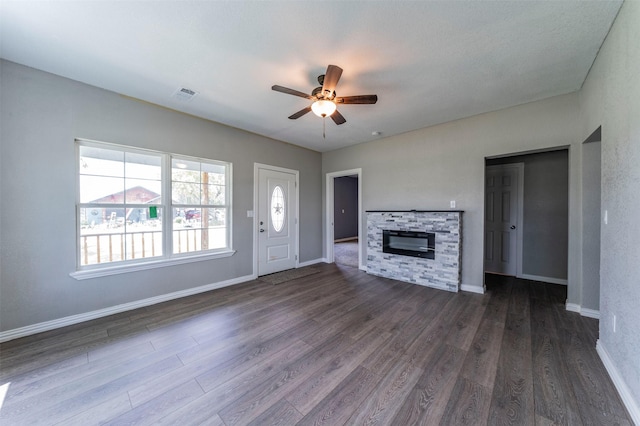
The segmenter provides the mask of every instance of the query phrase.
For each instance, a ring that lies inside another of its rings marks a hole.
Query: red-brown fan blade
[[[340,67],[333,65],[329,65],[325,74],[323,82],[323,86],[322,91],[325,96],[331,96],[335,89],[343,71]]]
[[[311,107],[309,106],[295,113],[288,117],[290,119],[295,119],[299,118],[304,115],[311,111]]]
[[[334,101],[339,104],[375,104],[377,101],[377,95],[357,95],[359,96],[336,97]]]
[[[305,93],[292,89],[277,85],[272,85],[272,90],[283,93],[301,97],[308,99],[312,99],[313,98],[309,95]]]
[[[345,124],[346,120],[337,109],[331,116],[330,116],[335,123],[337,125]]]

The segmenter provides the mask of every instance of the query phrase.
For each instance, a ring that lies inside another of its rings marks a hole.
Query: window
[[[228,208],[226,195],[227,169],[225,163],[195,161],[184,158],[172,157],[171,181],[173,214],[173,253],[181,253],[213,249],[219,249],[227,247],[226,221]]]
[[[101,143],[78,141],[78,176],[79,196],[77,208],[78,236],[78,270],[133,264],[230,252],[230,163],[182,156]]]
[[[271,213],[272,225],[276,233],[280,233],[284,227],[285,207],[284,198],[284,194],[282,189],[279,185],[274,188],[272,193],[271,200]]]

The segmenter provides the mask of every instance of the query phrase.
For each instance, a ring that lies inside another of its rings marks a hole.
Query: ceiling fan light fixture
[[[327,100],[316,100],[311,106],[312,111],[319,117],[326,117],[332,115],[335,111],[337,107],[335,103],[331,101]]]
[[[307,106],[301,110],[289,116],[289,119],[294,120],[299,118],[312,111],[318,116],[322,118],[329,116],[336,125],[341,125],[347,122],[343,115],[337,109],[337,104],[345,105],[352,104],[375,104],[378,99],[376,94],[337,97],[335,89],[343,70],[339,67],[335,65],[329,65],[325,74],[318,77],[318,82],[322,85],[315,88],[310,95],[300,91],[277,85],[272,85],[272,90],[286,94],[297,96],[311,101],[311,105]]]

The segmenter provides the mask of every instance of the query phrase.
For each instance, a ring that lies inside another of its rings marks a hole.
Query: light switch
[[[248,210],[247,213],[247,217],[249,218],[254,217],[254,212],[252,210]]]
[[[455,200],[451,200],[450,203],[450,208],[455,208],[456,206],[456,202]]]
[[[608,212],[609,211],[605,210],[604,215],[604,224],[607,225],[608,223]]]

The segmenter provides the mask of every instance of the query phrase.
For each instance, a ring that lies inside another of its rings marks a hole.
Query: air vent
[[[187,102],[193,99],[198,93],[190,89],[182,87],[177,90],[172,96],[173,98],[183,102]]]

